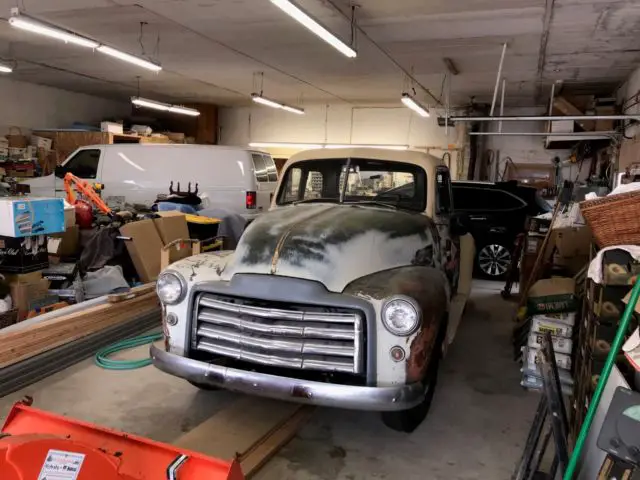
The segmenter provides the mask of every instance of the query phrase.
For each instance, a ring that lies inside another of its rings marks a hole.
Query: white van
[[[269,154],[235,147],[198,145],[149,144],[112,144],[85,146],[73,152],[57,170],[55,175],[31,179],[23,183],[29,184],[33,196],[64,196],[63,176],[68,172],[93,183],[100,183],[105,186],[101,196],[108,203],[124,200],[130,204],[142,204],[151,206],[159,194],[169,194],[170,181],[176,190],[179,182],[181,191],[186,191],[190,182],[193,191],[197,183],[204,207],[219,208],[243,215],[248,220],[269,209],[270,202],[277,183],[277,171],[273,160]]]

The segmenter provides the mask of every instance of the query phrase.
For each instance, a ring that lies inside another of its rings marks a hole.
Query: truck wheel
[[[439,364],[442,356],[442,345],[446,331],[446,323],[444,323],[441,328],[442,333],[439,337],[434,350],[427,373],[422,381],[425,386],[426,393],[424,399],[419,405],[407,410],[391,412],[382,412],[382,421],[389,429],[407,433],[411,433],[420,425],[427,415],[430,409],[436,388]]]
[[[206,391],[216,391],[221,389],[218,387],[206,384],[195,382],[188,380],[188,384],[189,383],[194,386],[201,390]]]

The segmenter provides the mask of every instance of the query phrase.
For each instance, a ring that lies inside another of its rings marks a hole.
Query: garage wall
[[[346,105],[313,105],[305,107],[305,115],[296,115],[274,109],[254,106],[234,108],[222,108],[219,113],[220,133],[220,144],[245,146],[252,142],[322,143],[345,144],[382,144],[405,145],[422,148],[429,147],[431,153],[440,157],[446,148],[464,147],[464,133],[451,127],[448,137],[444,128],[438,126],[436,116],[433,112],[431,117],[424,119],[419,117],[403,106],[382,105],[367,107],[353,107]],[[268,149],[273,156],[287,158],[296,151],[291,149]]]
[[[544,148],[545,137],[535,136],[490,136],[485,138],[485,148],[500,152],[500,159],[511,157],[514,163],[530,163],[550,165],[553,158],[557,156],[562,160],[567,159],[572,150],[548,150]],[[546,122],[503,122],[502,132],[545,132]],[[545,108],[522,108],[520,109],[512,109],[505,111],[505,115],[542,115],[546,114]],[[499,127],[497,122],[488,125],[490,131],[498,131]]]
[[[56,128],[69,127],[74,121],[87,123],[98,121],[105,117],[117,117],[125,116],[131,112],[130,105],[126,102],[119,102],[83,94],[75,93],[55,88],[15,81],[2,77],[0,81],[0,135],[4,135],[10,126],[17,126],[25,130],[43,128]]]

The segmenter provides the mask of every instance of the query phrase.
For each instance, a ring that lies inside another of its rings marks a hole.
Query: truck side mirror
[[[56,177],[63,179],[66,173],[67,173],[65,167],[59,165],[55,167],[54,173]]]

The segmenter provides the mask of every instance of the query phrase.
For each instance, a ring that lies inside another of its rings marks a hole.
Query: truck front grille
[[[364,318],[360,312],[348,309],[302,305],[281,307],[262,301],[200,293],[196,297],[193,345],[194,349],[238,360],[272,366],[298,369],[359,374],[364,372],[363,358]]]

